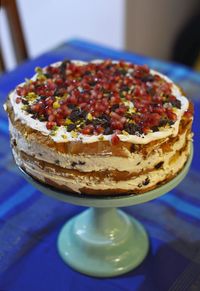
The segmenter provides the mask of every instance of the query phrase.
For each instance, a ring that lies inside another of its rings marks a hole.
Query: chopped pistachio
[[[63,134],[61,135],[63,139],[67,139],[67,135],[65,134]]]
[[[51,136],[55,136],[56,134],[56,132],[58,128],[58,126],[54,126],[50,133]]]
[[[35,70],[35,72],[39,74],[43,74],[43,71],[41,67],[36,67]]]
[[[103,135],[99,136],[98,139],[99,141],[103,141],[105,139]]]
[[[93,118],[92,114],[90,113],[87,114],[87,119],[91,121]]]
[[[133,108],[129,108],[128,113],[131,114],[136,112],[136,110],[133,106]]]
[[[46,76],[45,76],[43,71],[42,68],[38,67],[36,67],[35,70],[37,74],[37,79],[41,81],[42,81],[46,80]]]
[[[60,107],[60,103],[59,105],[58,101],[55,101],[53,104],[53,108],[56,109],[58,109]]]
[[[68,125],[73,123],[70,119],[66,118],[65,123],[65,125]]]
[[[78,135],[77,132],[73,131],[71,131],[71,135],[73,138],[77,138]]]
[[[55,136],[56,135],[56,131],[52,130],[50,133],[51,136]]]
[[[45,75],[41,74],[38,74],[37,79],[41,81],[47,80],[46,79]]]
[[[37,97],[37,95],[33,92],[29,92],[27,96],[26,95],[26,99],[28,99],[30,101],[34,101]]]
[[[22,104],[21,109],[26,111],[27,109],[28,111],[29,106],[27,105],[23,105]]]
[[[58,128],[59,128],[56,124],[53,128],[54,131],[58,130]]]
[[[129,135],[130,134],[126,131],[124,130],[121,132],[125,135]]]
[[[25,79],[26,84],[30,84],[34,82],[30,79],[26,78]]]

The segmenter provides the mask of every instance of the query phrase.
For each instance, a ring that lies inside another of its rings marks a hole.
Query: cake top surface
[[[36,67],[36,74],[30,79],[19,85],[9,96],[16,118],[34,129],[38,130],[44,134],[50,136],[55,142],[80,141],[88,143],[103,140],[110,140],[113,144],[117,144],[120,140],[144,144],[154,140],[177,134],[181,117],[188,108],[188,101],[186,97],[182,96],[181,90],[167,77],[155,71],[151,70],[145,65],[136,65],[122,61],[100,60],[93,61],[88,63],[80,61],[65,61],[57,63],[48,66],[43,69]]]

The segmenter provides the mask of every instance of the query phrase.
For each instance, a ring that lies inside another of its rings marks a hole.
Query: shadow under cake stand
[[[37,181],[20,168],[24,177],[34,186],[44,193],[65,202],[83,206],[91,207],[68,221],[62,228],[59,234],[57,247],[60,255],[65,262],[77,271],[91,276],[100,277],[111,277],[123,274],[137,267],[144,259],[148,253],[149,245],[148,236],[145,229],[140,222],[120,210],[115,208],[139,204],[152,200],[168,192],[178,185],[185,177],[189,169],[192,160],[193,152],[192,148],[189,159],[182,170],[174,179],[163,185],[153,190],[140,195],[128,194],[130,195],[108,196],[94,196],[73,194],[57,190]]]

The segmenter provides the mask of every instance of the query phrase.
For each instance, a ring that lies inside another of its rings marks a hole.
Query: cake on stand
[[[192,160],[193,152],[193,147],[190,156],[184,167],[176,177],[167,183],[153,190],[140,195],[128,194],[130,195],[108,196],[93,196],[63,192],[50,187],[37,181],[20,168],[23,175],[30,183],[44,193],[48,195],[68,203],[90,207],[64,224],[59,234],[57,247],[60,255],[67,264],[79,272],[92,276],[99,277],[114,277],[125,273],[137,267],[144,259],[148,253],[149,243],[147,232],[140,222],[116,208],[119,207],[129,206],[147,202],[160,196],[168,192],[178,185],[185,177],[189,169]]]

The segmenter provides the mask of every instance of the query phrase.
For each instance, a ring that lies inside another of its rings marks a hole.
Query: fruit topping
[[[67,132],[72,132],[74,137],[79,133],[86,135],[112,135],[111,143],[116,144],[120,141],[117,134],[144,135],[150,132],[160,131],[160,127],[174,124],[177,119],[176,111],[181,108],[181,102],[172,94],[172,83],[165,81],[159,74],[152,74],[147,66],[136,65],[120,61],[116,63],[110,60],[106,60],[98,63],[77,63],[69,61],[64,61],[55,66],[51,65],[43,69],[36,67],[36,77],[32,80],[26,80],[25,84],[17,87],[17,93],[16,104],[22,104],[21,109],[30,114],[34,119],[38,119],[42,122],[46,122],[46,129],[51,130],[63,126]]]

